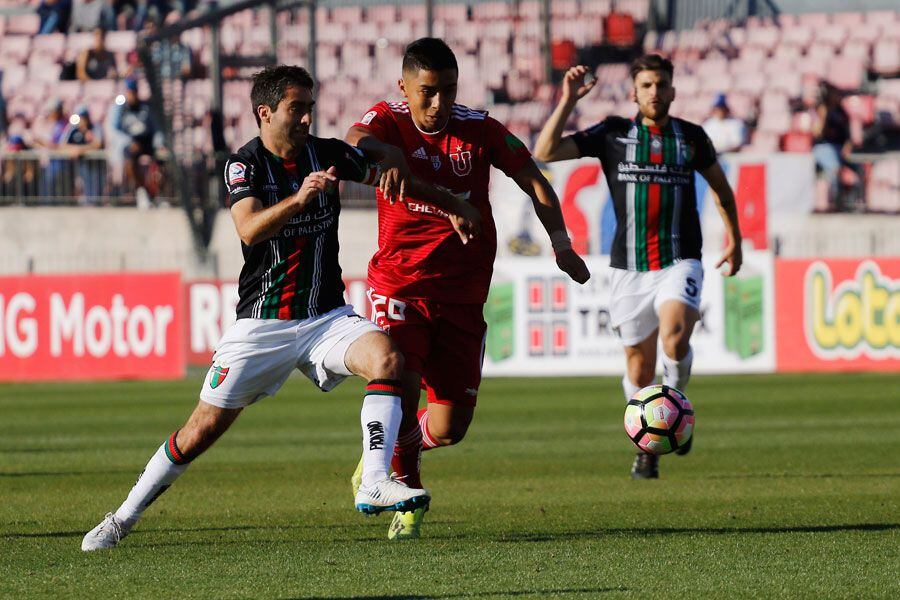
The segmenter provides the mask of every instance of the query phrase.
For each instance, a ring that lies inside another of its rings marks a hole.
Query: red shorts
[[[399,300],[370,289],[368,294],[373,306],[372,321],[388,333],[404,355],[406,370],[417,372],[422,376],[428,402],[441,404],[475,406],[481,378],[486,328],[482,304],[461,304],[434,302],[426,300]]]

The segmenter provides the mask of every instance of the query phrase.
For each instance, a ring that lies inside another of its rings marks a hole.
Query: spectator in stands
[[[7,137],[8,126],[7,107],[6,101],[1,92],[0,94],[0,139]],[[2,85],[3,73],[0,69],[0,90],[2,90]]]
[[[102,192],[102,160],[92,160],[85,157],[88,152],[99,150],[103,147],[103,142],[100,128],[94,126],[87,106],[81,104],[70,118],[70,123],[63,135],[60,145],[60,149],[68,154],[77,164],[77,172],[81,182],[81,191],[80,200],[82,204],[96,204]]]
[[[76,60],[76,75],[78,80],[84,81],[105,79],[109,78],[113,79],[117,78],[117,73],[114,54],[105,47],[105,30],[99,27],[93,30],[94,38],[94,43],[92,47],[83,49]]]
[[[111,0],[74,0],[68,31],[71,33],[76,32],[84,32],[93,31],[100,27],[109,28],[114,28],[115,24],[115,9]]]
[[[64,32],[67,30],[71,7],[71,0],[41,0],[36,12],[40,17],[39,34],[46,34],[58,32]]]
[[[138,82],[133,79],[127,79],[125,93],[120,104],[118,98],[116,111],[111,120],[113,130],[126,137],[127,141],[124,151],[124,169],[127,182],[135,191],[135,199],[139,208],[147,208],[150,204],[150,197],[145,184],[144,173],[140,166],[139,161],[142,156],[155,157],[155,150],[162,147],[162,136],[153,119],[149,103],[140,99],[138,95]]]
[[[153,45],[151,51],[154,64],[158,65],[158,75],[163,79],[186,79],[191,77],[193,68],[192,54],[190,48],[176,39],[164,39],[158,44]],[[153,20],[148,20],[140,35],[145,36],[155,35],[158,30],[157,22]],[[166,21],[167,25],[176,23],[179,17],[177,12],[171,12]]]
[[[13,156],[5,159],[2,164],[2,177],[0,177],[0,196],[11,196],[16,197],[33,196],[37,192],[35,183],[36,169],[36,162],[32,160],[21,160]],[[22,137],[18,135],[11,135],[6,146],[6,153],[10,155],[29,150],[29,148]]]
[[[824,175],[828,183],[828,206],[835,206],[838,198],[841,168],[846,164],[845,160],[852,150],[852,144],[850,140],[850,121],[848,115],[841,105],[841,91],[824,81],[820,86],[812,130],[813,136],[813,153],[818,167]]]
[[[135,31],[140,31],[144,29],[148,20],[150,21],[159,22],[165,17],[169,10],[169,5],[167,0],[136,0],[134,7],[134,11],[131,18],[131,29]]]
[[[38,148],[54,153],[58,148],[63,134],[69,123],[63,109],[63,102],[58,98],[51,98],[46,104],[42,117],[38,119],[32,128],[34,145]],[[40,194],[45,197],[59,196],[63,194],[62,188],[63,184],[62,177],[65,167],[65,161],[58,158],[51,157],[45,168],[41,168],[40,189]]]
[[[738,151],[746,142],[746,125],[742,120],[732,117],[724,94],[718,94],[712,108],[711,115],[702,125],[718,153],[733,152]]]

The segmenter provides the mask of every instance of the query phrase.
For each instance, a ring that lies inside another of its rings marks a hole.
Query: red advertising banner
[[[900,258],[873,258],[867,259],[776,260],[776,314],[777,334],[776,362],[778,371],[900,371]]]
[[[135,379],[170,379],[183,377],[185,363],[182,339],[183,316],[180,275],[176,273],[119,273],[104,275],[26,276],[0,277],[0,381]]]
[[[189,365],[208,366],[216,346],[223,333],[235,320],[235,311],[238,301],[238,283],[233,281],[206,281],[187,282],[184,286],[184,294],[188,325],[185,332],[186,360]],[[346,288],[345,299],[359,314],[368,318],[371,316],[371,308],[366,295],[366,281],[360,278],[344,279]]]

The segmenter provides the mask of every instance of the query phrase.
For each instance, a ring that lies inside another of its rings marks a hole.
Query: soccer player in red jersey
[[[630,69],[639,113],[632,119],[612,116],[587,129],[563,138],[562,131],[577,101],[589,92],[595,83],[585,81],[588,71],[584,65],[570,68],[564,77],[561,100],[537,139],[535,155],[548,162],[591,156],[600,159],[611,192],[617,221],[611,253],[610,314],[613,329],[625,348],[626,372],[622,382],[626,400],[655,379],[658,340],[662,342],[663,384],[682,390],[689,381],[693,357],[689,342],[699,314],[703,277],[701,258],[702,239],[693,175],[698,171],[708,182],[728,235],[728,243],[716,267],[729,263],[727,275],[735,275],[742,265],[741,236],[733,192],[716,158],[716,151],[701,126],[669,115],[669,108],[675,97],[672,62],[655,54],[638,58]],[[631,473],[637,480],[658,478],[658,456],[642,453],[637,454]],[[675,452],[684,455],[690,450],[690,442]]]
[[[580,284],[591,276],[584,262],[572,249],[555,192],[536,166],[524,144],[487,113],[456,104],[458,69],[453,51],[439,38],[421,38],[406,47],[399,88],[406,101],[378,103],[350,128],[346,140],[382,160],[383,174],[378,192],[379,246],[370,263],[368,276],[376,323],[388,331],[406,358],[401,388],[404,411],[392,468],[412,488],[420,485],[419,462],[421,450],[455,444],[462,440],[472,420],[480,381],[486,325],[483,317],[496,251],[496,233],[488,196],[490,167],[494,166],[510,177],[532,198],[535,212],[551,238],[559,268]],[[458,218],[430,203],[407,193],[406,182],[411,175],[464,197],[481,215],[481,232],[471,237],[456,233]],[[424,509],[401,514],[393,520],[388,538],[418,537]],[[427,391],[427,408],[418,411],[421,387]]]

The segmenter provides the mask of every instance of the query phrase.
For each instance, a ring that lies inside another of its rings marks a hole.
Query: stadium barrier
[[[781,260],[776,262],[776,298],[778,335],[777,342],[777,370],[782,371],[900,371],[900,258],[867,258],[859,259]]]
[[[168,379],[184,377],[186,364],[206,366],[223,331],[233,322],[237,295],[237,282],[216,280],[183,281],[175,272],[88,275],[0,277],[0,381],[134,379]],[[737,278],[725,278],[714,267],[715,255],[703,261],[706,273],[701,300],[701,317],[692,339],[695,373],[760,373],[780,371],[900,371],[900,257],[845,260],[782,260],[765,251],[745,252],[745,264]],[[485,376],[617,375],[623,369],[623,354],[609,323],[608,258],[590,256],[586,259],[594,277],[583,287],[561,274],[551,258],[499,258],[485,311],[488,328],[484,366]],[[346,279],[346,300],[363,316],[372,316],[363,278]]]
[[[805,217],[812,214],[815,183],[815,167],[811,154],[774,153],[770,154],[727,154],[720,156],[720,162],[734,190],[744,237],[758,250],[768,249],[770,239],[778,233],[779,219]],[[609,253],[614,235],[616,221],[609,190],[598,161],[592,157],[547,165],[545,172],[560,199],[564,216],[576,249],[579,253],[598,255]],[[546,255],[550,249],[541,225],[533,215],[530,200],[512,180],[494,171],[491,180],[491,197],[504,199],[493,204],[498,227],[499,256],[521,254],[522,239],[534,240]],[[705,180],[697,174],[696,183],[699,210],[705,235],[721,229],[721,221]]]
[[[182,341],[184,317],[180,274],[176,273],[118,273],[81,275],[0,277],[0,381],[127,379],[174,379],[185,375],[184,347]]]

